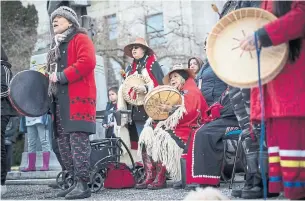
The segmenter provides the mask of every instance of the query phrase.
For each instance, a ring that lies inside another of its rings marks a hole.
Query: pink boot
[[[48,171],[49,169],[49,164],[50,156],[50,152],[43,152],[43,156],[42,154],[43,158],[43,167],[39,170],[42,171]]]
[[[28,167],[20,171],[26,172],[31,171],[35,171],[36,169],[35,164],[36,166],[36,153],[34,152],[32,153],[28,153]]]

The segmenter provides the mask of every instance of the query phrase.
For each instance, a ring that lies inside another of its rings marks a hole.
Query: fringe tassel
[[[153,119],[149,117],[146,121],[144,127],[151,126],[153,121]]]
[[[163,130],[158,130],[158,134],[155,137],[152,157],[154,161],[162,161],[162,163],[166,168],[170,175],[172,179],[177,181],[181,180],[181,172],[180,159],[183,152],[183,151],[172,138],[169,133]]]
[[[142,75],[146,77],[147,79],[147,83],[146,84],[148,87],[148,92],[149,92],[154,88],[154,84],[152,79],[150,77],[146,69],[143,69],[142,71]]]
[[[187,113],[186,109],[184,105],[184,100],[182,96],[182,103],[180,107],[171,115],[165,120],[163,121],[161,121],[157,124],[156,128],[162,128],[164,125],[165,129],[166,130],[174,130],[178,124],[179,122],[183,117],[183,115]]]
[[[118,129],[118,133],[117,137],[121,138],[121,139],[126,145],[129,150],[131,150],[131,144],[129,132],[127,128],[125,127],[119,127]],[[122,147],[123,155],[126,154],[127,154],[127,150],[126,149]]]
[[[122,84],[119,88],[118,94],[118,98],[117,105],[118,110],[127,110],[127,104],[125,100],[124,99],[122,87]],[[129,115],[125,114],[122,114],[121,121],[121,126],[123,126],[127,124],[128,123],[127,120],[127,116]]]
[[[150,126],[146,126],[148,127],[144,127],[144,129],[142,131],[138,141],[138,156],[142,156],[142,151],[143,145],[145,145],[147,154],[151,156],[153,152],[153,142],[155,141],[155,137],[153,128]]]

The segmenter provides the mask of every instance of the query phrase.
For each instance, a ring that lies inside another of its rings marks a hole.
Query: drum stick
[[[213,11],[217,13],[219,16],[220,18],[220,14],[218,8],[215,4],[211,4]]]

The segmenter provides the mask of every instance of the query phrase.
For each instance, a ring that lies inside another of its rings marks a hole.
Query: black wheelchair
[[[124,142],[119,138],[106,138],[104,139],[92,140],[90,143],[91,148],[90,163],[90,181],[88,184],[91,189],[91,192],[95,193],[99,191],[103,186],[104,179],[106,178],[107,172],[107,168],[109,164],[119,164],[123,152],[123,148],[126,149],[131,161],[132,167],[130,167],[137,182],[139,182],[144,179],[144,170],[143,166],[136,166],[134,160],[129,150]],[[56,181],[59,188],[64,190],[68,188],[74,184],[74,177],[73,173],[66,171],[61,171],[57,176]],[[121,125],[121,114],[130,114],[130,111],[118,111],[114,114],[117,121],[117,125]],[[104,118],[104,111],[97,111],[97,119],[101,119]]]

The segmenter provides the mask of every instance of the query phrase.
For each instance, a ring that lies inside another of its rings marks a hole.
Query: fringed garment
[[[188,139],[194,128],[199,126],[197,125],[201,123],[200,119],[205,113],[208,107],[206,102],[200,91],[197,87],[194,79],[189,78],[186,82],[182,90],[183,98],[183,102],[166,120],[158,122],[154,127],[151,117],[148,119],[144,128],[140,136],[138,154],[140,155],[142,151],[143,145],[145,145],[147,153],[155,162],[162,162],[173,180],[181,180],[180,159]]]

